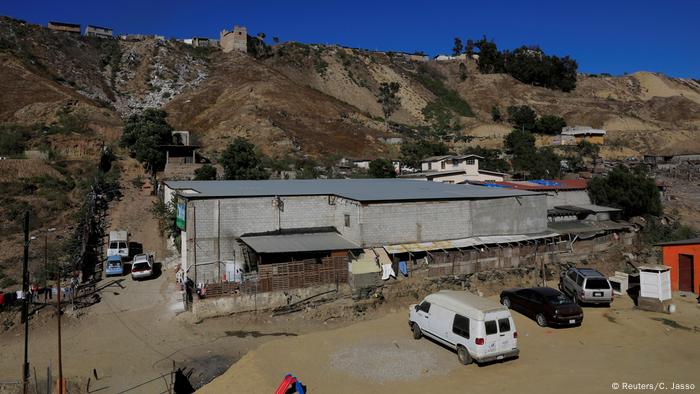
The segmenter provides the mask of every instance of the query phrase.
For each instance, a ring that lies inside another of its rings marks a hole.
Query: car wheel
[[[465,347],[461,345],[457,347],[457,351],[458,359],[459,360],[461,364],[466,365],[471,364],[473,360],[468,351]]]
[[[413,330],[413,338],[417,340],[421,338],[422,336],[422,332],[418,324],[417,323],[413,323],[412,332]]]
[[[505,307],[510,309],[511,307],[511,299],[510,301],[509,297],[503,297],[501,300],[501,304],[505,306]]]
[[[546,327],[547,326],[547,322],[545,317],[542,313],[538,313],[536,316],[536,321],[538,325],[542,327]]]

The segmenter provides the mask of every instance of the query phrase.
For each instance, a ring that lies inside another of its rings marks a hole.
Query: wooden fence
[[[240,294],[253,294],[267,292],[280,291],[317,286],[327,284],[340,284],[348,282],[348,257],[327,257],[319,260],[313,259],[273,264],[264,264],[259,266],[257,274],[244,275],[242,282],[234,282],[212,283],[205,285],[205,297],[216,297]]]

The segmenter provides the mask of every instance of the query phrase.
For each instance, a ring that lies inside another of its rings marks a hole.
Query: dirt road
[[[296,374],[312,393],[429,393],[486,392],[553,393],[565,391],[572,393],[611,392],[613,383],[649,383],[664,382],[669,389],[672,383],[688,383],[700,388],[700,378],[697,373],[700,357],[700,308],[696,306],[694,298],[677,298],[678,312],[672,315],[646,312],[634,309],[630,299],[626,297],[616,300],[611,308],[586,308],[582,327],[565,329],[540,328],[531,320],[514,312],[522,357],[516,360],[479,367],[475,365],[462,366],[453,352],[425,339],[413,340],[407,324],[408,310],[399,310],[380,319],[356,324],[345,328],[268,342],[245,356],[224,374],[198,392],[205,393],[271,393],[286,373]]]

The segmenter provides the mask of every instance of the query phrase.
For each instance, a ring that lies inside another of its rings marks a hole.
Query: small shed
[[[700,238],[693,238],[684,240],[674,241],[656,244],[662,248],[664,265],[670,267],[670,275],[671,289],[674,291],[685,291],[700,294]]]
[[[663,301],[671,299],[670,267],[662,265],[648,265],[638,267],[640,274],[640,293],[641,297],[647,297]]]

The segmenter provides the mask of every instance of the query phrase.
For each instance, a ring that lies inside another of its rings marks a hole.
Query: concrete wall
[[[546,195],[533,195],[514,198],[505,198],[471,201],[472,218],[471,223],[471,234],[466,236],[531,234],[547,231],[547,216]]]
[[[197,263],[197,282],[219,281],[220,261],[231,260],[243,261],[243,247],[238,238],[245,234],[271,232],[284,229],[335,227],[343,237],[363,247],[372,247],[390,244],[445,240],[483,235],[504,235],[538,233],[547,230],[546,199],[544,195],[516,197],[481,200],[430,201],[360,204],[356,201],[325,196],[281,197],[283,209],[278,209],[272,197],[193,200],[188,202],[186,238],[183,251],[188,256],[182,259],[191,265]],[[345,226],[345,215],[349,216],[349,226]],[[193,278],[194,268],[190,268],[189,276]],[[197,240],[196,257],[194,243],[195,234]]]
[[[227,315],[237,313],[261,310],[267,310],[288,305],[288,300],[287,296],[291,295],[291,304],[312,296],[327,292],[334,292],[327,295],[330,297],[350,293],[350,287],[346,284],[338,286],[338,293],[335,293],[336,285],[325,285],[299,289],[291,289],[286,291],[282,291],[252,294],[242,294],[234,296],[228,296],[213,298],[195,299],[192,305],[192,312],[197,319],[201,319]]]
[[[547,194],[547,208],[550,209],[556,206],[567,205],[572,205],[576,206],[581,205],[587,205],[591,204],[591,201],[586,190],[573,190],[569,191],[558,191],[560,192],[548,191]]]
[[[223,30],[220,34],[220,38],[219,43],[221,47],[223,52],[227,53],[234,50],[242,52],[247,52],[247,28],[240,26],[234,26],[233,31]]]

